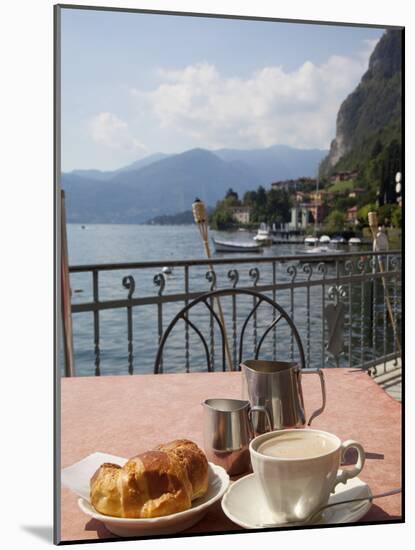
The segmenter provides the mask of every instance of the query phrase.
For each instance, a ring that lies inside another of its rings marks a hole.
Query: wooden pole
[[[385,295],[385,299],[389,316],[393,330],[394,336],[396,340],[398,349],[400,354],[402,355],[401,344],[398,335],[395,318],[393,312],[385,279],[385,277],[381,277]],[[378,228],[378,220],[376,212],[369,212],[368,215],[369,226],[371,230],[373,241],[373,248],[375,252],[376,246],[376,231]],[[385,272],[382,259],[378,256],[379,269],[381,273]]]
[[[207,258],[211,259],[211,255],[208,237],[208,221],[205,207],[203,202],[198,199],[196,199],[192,206],[193,215],[201,236]],[[231,371],[235,370],[237,368],[233,364],[231,352],[229,346],[224,316],[220,300],[216,297],[215,302],[216,302],[219,316],[223,328],[224,336],[224,342],[226,358]],[[211,271],[215,271],[211,263],[209,266]]]
[[[74,376],[73,343],[72,321],[71,310],[71,293],[69,276],[68,259],[67,234],[66,229],[65,198],[64,191],[61,189],[61,305],[63,332],[63,337],[65,364],[65,376]]]

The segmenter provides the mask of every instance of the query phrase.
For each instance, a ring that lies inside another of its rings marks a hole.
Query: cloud
[[[353,57],[332,55],[324,63],[317,65],[310,61],[305,62],[295,70],[289,71],[280,66],[263,67],[246,78],[222,75],[213,64],[202,62],[179,69],[158,69],[159,82],[157,88],[146,92],[134,89],[132,93],[141,109],[149,108],[157,120],[160,127],[172,129],[189,138],[196,144],[207,147],[265,147],[278,143],[301,147],[327,147],[334,136],[336,116],[341,103],[357,84],[367,67],[369,56],[374,46],[373,41],[365,41],[363,50]]]
[[[127,123],[119,118],[115,114],[108,112],[101,112],[89,120],[88,127],[90,135],[95,142],[112,149],[136,152],[147,152],[147,148],[132,135]]]

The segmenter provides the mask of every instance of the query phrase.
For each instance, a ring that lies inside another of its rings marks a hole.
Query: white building
[[[250,223],[250,219],[251,207],[241,206],[236,206],[231,208],[232,216],[234,220],[235,221],[242,224],[248,224]]]
[[[296,203],[291,209],[291,218],[288,224],[288,229],[294,231],[300,230],[304,230],[313,222],[310,210],[306,204]]]

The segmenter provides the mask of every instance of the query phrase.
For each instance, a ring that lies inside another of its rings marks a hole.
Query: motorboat
[[[169,266],[164,266],[162,269],[162,273],[166,275],[171,275],[173,272],[173,267]]]
[[[262,245],[248,242],[228,241],[224,241],[213,238],[212,239],[214,246],[216,252],[244,252],[249,253],[262,251]]]
[[[310,246],[314,246],[318,243],[318,239],[317,237],[309,236],[305,238],[304,241],[305,244]]]
[[[300,252],[302,254],[307,255],[307,260],[303,260],[299,263],[318,263],[322,261],[329,263],[335,262],[336,260],[335,255],[341,255],[342,253],[340,250],[334,249],[327,246],[314,246],[311,248],[307,248]],[[327,256],[327,259],[322,260],[321,256]]]
[[[327,235],[322,235],[319,239],[320,244],[329,244],[331,241],[330,237]]]
[[[261,224],[259,229],[258,230],[257,235],[254,236],[254,240],[259,244],[263,246],[268,246],[272,244],[272,237],[270,232],[268,228],[265,224]]]
[[[335,236],[331,238],[330,243],[335,246],[346,244],[347,242],[345,238],[341,236]]]

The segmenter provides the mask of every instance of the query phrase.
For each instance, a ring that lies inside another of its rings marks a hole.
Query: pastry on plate
[[[110,516],[132,518],[148,518],[164,516],[189,509],[192,505],[192,501],[204,495],[208,488],[208,464],[205,454],[195,443],[183,439],[160,445],[154,449],[140,454],[132,458],[122,467],[114,464],[106,463],[102,464],[91,478],[90,487],[91,503],[98,512]]]

